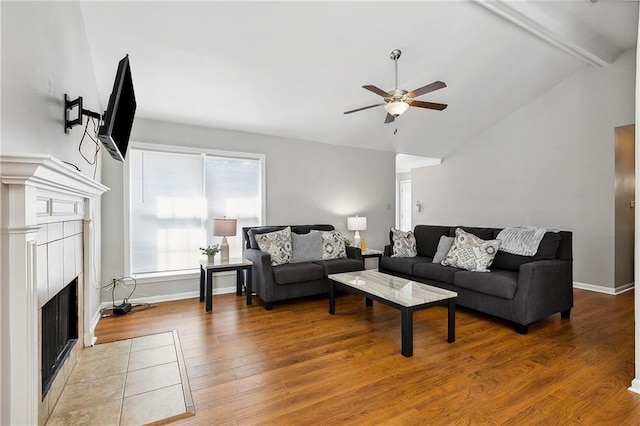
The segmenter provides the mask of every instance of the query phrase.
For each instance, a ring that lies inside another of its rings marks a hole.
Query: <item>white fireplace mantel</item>
[[[0,194],[2,243],[1,247],[0,324],[0,424],[14,424],[29,425],[38,424],[38,405],[41,397],[39,356],[40,352],[38,330],[38,264],[37,247],[40,227],[50,223],[81,220],[83,224],[84,252],[84,271],[80,303],[87,308],[89,295],[88,286],[98,286],[93,266],[98,260],[90,248],[94,246],[95,234],[92,230],[96,201],[108,188],[53,157],[44,155],[10,155],[0,157],[0,180],[2,184]],[[94,343],[90,324],[92,316],[88,309],[82,309],[81,328],[84,332],[82,338],[85,345]]]

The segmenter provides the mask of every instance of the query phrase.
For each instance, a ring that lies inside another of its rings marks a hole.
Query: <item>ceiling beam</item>
[[[614,45],[579,22],[560,22],[542,11],[540,5],[535,5],[530,2],[521,1],[515,2],[508,2],[504,0],[473,0],[479,5],[485,8],[566,52],[593,66],[603,67],[612,64],[621,52]]]

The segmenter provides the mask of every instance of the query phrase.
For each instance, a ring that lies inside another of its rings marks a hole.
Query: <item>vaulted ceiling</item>
[[[119,58],[129,53],[138,104],[137,117],[214,127],[305,140],[442,158],[585,66],[607,66],[623,51],[636,46],[638,23],[638,3],[626,1],[473,1],[379,2],[80,2],[102,105],[107,104]],[[395,48],[403,50],[399,63],[398,86],[410,91],[436,80],[446,81],[448,87],[423,96],[418,99],[449,104],[444,111],[411,108],[392,124],[384,124],[385,112],[382,106],[347,115],[342,112],[382,101],[380,97],[360,87],[368,83],[389,91],[394,88],[394,64],[388,54]]]

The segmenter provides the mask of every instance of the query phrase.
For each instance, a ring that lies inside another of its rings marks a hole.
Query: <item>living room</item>
[[[265,94],[245,89],[238,81],[255,74],[242,70],[256,63],[240,63],[235,70],[228,62],[203,55],[198,69],[183,70],[182,82],[171,90],[154,80],[162,75],[163,63],[143,62],[142,57],[163,56],[153,50],[137,52],[126,46],[127,30],[145,15],[152,22],[167,20],[167,15],[153,12],[165,7],[175,15],[206,15],[208,3],[172,8],[172,4],[40,3],[3,2],[2,7],[2,125],[2,155],[50,155],[77,166],[83,174],[110,188],[95,203],[92,229],[95,244],[88,246],[96,260],[88,271],[87,310],[92,323],[111,296],[101,288],[115,277],[131,275],[126,254],[130,249],[126,231],[128,162],[116,162],[102,151],[95,166],[84,161],[89,144],[78,150],[84,125],[63,133],[63,95],[83,96],[85,109],[104,111],[118,60],[129,52],[139,108],[131,137],[132,144],[154,144],[265,155],[264,224],[329,223],[347,234],[346,217],[355,214],[367,215],[366,245],[382,249],[395,222],[396,190],[395,155],[402,153],[442,158],[442,165],[412,170],[412,199],[423,203],[421,211],[413,210],[412,224],[466,224],[479,226],[540,225],[574,232],[574,287],[605,297],[623,297],[635,279],[616,280],[615,220],[614,129],[635,123],[636,43],[619,48],[611,62],[603,66],[589,65],[474,3],[458,2],[460,20],[448,25],[463,30],[467,18],[482,14],[482,22],[493,22],[517,44],[522,40],[522,56],[495,57],[513,51],[510,43],[484,49],[497,52],[481,63],[443,64],[456,58],[430,57],[415,45],[423,28],[415,17],[407,22],[407,38],[378,35],[379,45],[368,37],[338,45],[300,38],[290,48],[313,42],[312,53],[268,47],[268,25],[258,26],[255,4],[235,6],[222,2],[215,23],[246,9],[243,31],[254,28],[253,38],[264,42],[250,52],[239,52],[237,56],[256,56],[265,65]],[[423,98],[450,104],[445,111],[412,110],[394,123],[385,126],[382,108],[343,116],[344,111],[381,100],[359,87],[367,83],[392,88],[393,64],[388,55],[393,48],[404,49],[399,64],[399,86],[411,89],[435,80],[447,81],[448,87]],[[152,303],[195,296],[198,273],[177,279],[141,279],[134,298]],[[334,84],[343,93],[331,99],[333,120],[348,122],[339,141],[332,139],[333,124],[298,112],[307,108],[315,112],[313,101]],[[176,102],[173,116],[156,110],[154,106],[184,92],[221,104],[219,110],[206,111],[213,123],[199,118],[188,104]],[[2,351],[1,423],[11,424],[15,411],[8,397],[12,363],[19,352]],[[448,16],[430,3],[412,5],[367,4],[373,17],[393,16],[394,7],[406,17],[423,6],[427,15]],[[21,318],[20,305],[6,287],[6,270],[3,262],[2,342],[10,331],[8,324]],[[273,85],[293,106],[279,113],[285,117],[274,124],[265,118],[273,100]],[[162,39],[172,55],[162,60],[177,63],[200,53],[203,46],[194,42],[189,50]],[[223,92],[188,84],[191,74],[208,76],[220,86],[232,82]],[[308,85],[308,89],[282,87],[272,76],[294,68],[291,78]],[[303,64],[307,56],[318,56],[330,71],[310,74]],[[521,66],[527,73],[491,73],[485,62],[501,62],[503,68]],[[358,15],[358,7],[351,4],[333,25],[346,25]],[[214,289],[223,299],[236,297],[222,293],[233,287],[232,277],[222,277]],[[116,19],[109,31],[91,23],[103,12]],[[303,32],[305,8],[297,3],[291,12]],[[473,84],[498,88],[492,98],[473,88]],[[524,94],[501,105],[502,96],[517,89]],[[100,33],[112,34],[122,34],[104,45]],[[224,36],[200,42],[215,43],[222,50]],[[233,116],[255,116],[252,126]],[[617,21],[622,28],[629,14],[626,8]],[[445,43],[436,35],[421,44]],[[605,2],[584,2],[586,7],[603,7]],[[302,130],[319,135],[312,139],[299,136]],[[630,386],[635,372],[627,370],[626,386]],[[237,307],[231,301],[222,304],[223,311]],[[458,56],[472,55],[465,44]],[[362,74],[340,71],[357,66]],[[328,31],[333,27],[319,25],[310,29]],[[287,6],[273,4],[273,15]],[[3,222],[7,211],[3,185]],[[522,65],[528,55],[538,61]],[[236,97],[243,101],[225,108]],[[488,100],[499,106],[481,107]],[[637,30],[637,4],[633,21]]]

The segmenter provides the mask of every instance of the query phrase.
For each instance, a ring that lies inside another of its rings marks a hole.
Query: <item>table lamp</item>
[[[226,237],[229,236],[236,236],[237,220],[235,219],[229,219],[224,218],[220,219],[213,219],[213,236],[222,236],[223,238],[220,247],[221,257],[221,261],[229,261],[229,246]]]
[[[367,226],[367,221],[366,217],[361,217],[357,216],[347,218],[347,227],[349,231],[355,231],[353,244],[355,247],[359,247],[364,251],[364,241],[360,236],[359,231],[365,231]]]

